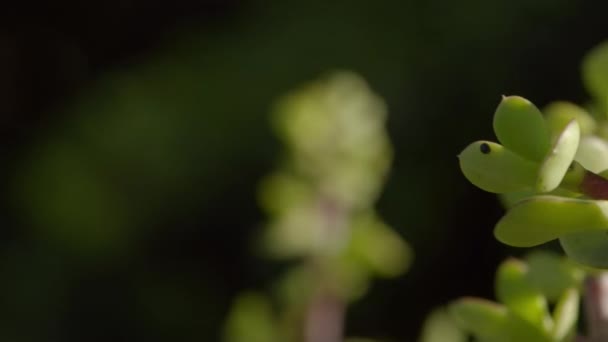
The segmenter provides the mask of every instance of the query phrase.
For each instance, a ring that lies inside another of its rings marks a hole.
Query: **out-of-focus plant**
[[[225,338],[227,342],[262,342],[303,341],[326,342],[343,341],[344,316],[348,304],[364,295],[373,277],[396,277],[407,269],[411,259],[410,247],[378,217],[373,208],[390,166],[391,150],[389,139],[385,130],[386,110],[385,105],[360,77],[350,72],[336,72],[286,95],[277,104],[273,124],[286,149],[280,166],[261,183],[259,202],[270,218],[260,243],[263,253],[277,259],[291,261],[293,266],[278,280],[271,295],[256,293],[241,294],[236,300],[227,320]]]
[[[533,252],[523,260],[508,259],[499,266],[495,281],[496,296],[499,302],[495,302],[481,298],[465,297],[450,304],[447,310],[448,314],[438,318],[438,312],[428,318],[421,341],[426,342],[452,342],[466,341],[467,335],[472,335],[479,341],[541,341],[553,342],[572,341],[576,332],[581,288],[584,273],[582,269],[567,259],[548,252]]]

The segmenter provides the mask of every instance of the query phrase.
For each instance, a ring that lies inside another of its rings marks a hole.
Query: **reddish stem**
[[[576,342],[593,342],[608,341],[608,273],[604,273],[588,278],[585,283],[584,305],[587,329],[587,337],[578,336]]]
[[[343,331],[345,311],[345,304],[343,300],[336,295],[331,290],[321,288],[313,297],[309,305],[307,319],[305,323],[305,341],[310,342],[339,342],[343,340]]]
[[[305,314],[304,331],[304,342],[343,342],[343,334],[345,315],[347,303],[336,293],[335,278],[330,276],[331,270],[327,269],[326,257],[332,257],[341,250],[348,236],[348,211],[335,200],[326,196],[322,196],[319,200],[319,214],[322,219],[322,227],[320,227],[320,238],[318,242],[323,251],[321,255],[311,256],[309,264],[315,273],[317,284],[309,303]]]
[[[595,199],[608,200],[608,179],[602,177],[594,173],[587,171],[584,176],[579,188],[583,194]]]

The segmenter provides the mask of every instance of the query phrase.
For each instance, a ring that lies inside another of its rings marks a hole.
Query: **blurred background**
[[[459,171],[456,155],[473,139],[494,139],[490,120],[501,95],[522,95],[540,106],[556,99],[583,102],[588,99],[580,80],[580,62],[585,52],[608,37],[605,15],[608,3],[601,1],[541,0],[393,1],[265,1],[239,0],[111,1],[74,2],[59,0],[41,7],[2,5],[0,23],[0,341],[220,341],[223,323],[235,296],[246,289],[264,290],[286,266],[258,256],[252,247],[266,217],[257,205],[257,183],[276,166],[282,147],[270,128],[269,115],[275,100],[289,90],[334,68],[351,70],[363,76],[375,92],[385,99],[389,110],[388,127],[394,150],[394,163],[377,208],[381,216],[411,245],[416,256],[409,271],[397,279],[375,281],[368,295],[349,308],[346,329],[349,335],[369,336],[394,341],[414,341],[429,310],[465,294],[492,298],[494,270],[502,259],[525,251],[506,247],[494,239],[491,229],[503,211],[495,197],[469,185]]]

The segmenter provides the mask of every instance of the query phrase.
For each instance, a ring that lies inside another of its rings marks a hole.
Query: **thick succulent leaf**
[[[568,259],[560,255],[546,251],[534,251],[527,255],[525,260],[528,266],[529,271],[527,275],[530,282],[536,286],[550,302],[557,302],[567,289],[574,288],[578,288],[581,284],[584,277],[584,271]]]
[[[449,307],[449,312],[458,324],[467,331],[471,332],[477,336],[483,338],[488,338],[494,336],[500,336],[506,328],[508,324],[508,312],[507,308],[501,305],[484,299],[467,297],[460,299],[452,303]]]
[[[496,143],[485,141],[478,141],[469,145],[460,153],[459,158],[460,168],[467,179],[476,186],[486,191],[496,193],[502,193],[519,191],[533,188],[535,183],[538,168],[537,164],[524,159],[500,145]]]
[[[564,129],[545,158],[540,168],[537,181],[537,190],[540,192],[549,192],[557,188],[561,182],[573,161],[578,148],[580,137],[580,129],[576,120],[572,120]]]
[[[475,298],[462,298],[452,303],[449,307],[449,312],[460,327],[466,331],[470,332],[480,341],[504,342],[525,341],[546,342],[550,341],[549,337],[538,327],[532,325],[511,312],[504,306],[487,300]]]
[[[584,231],[600,231],[605,232],[608,228],[608,201],[595,201],[544,195],[532,197],[520,202],[509,210],[501,219],[495,227],[494,234],[499,241],[512,246],[521,247],[530,247],[544,243],[568,234]]]
[[[565,235],[560,237],[560,244],[569,258],[583,265],[603,269],[608,269],[608,233],[604,231],[584,231]]]
[[[444,308],[440,308],[433,311],[426,319],[423,326],[419,342],[468,342],[467,335],[463,330],[459,328],[454,320]]]
[[[572,288],[564,292],[563,296],[557,303],[553,316],[555,324],[552,333],[552,335],[555,341],[568,341],[574,332],[575,330],[579,312],[579,307],[580,295],[578,289]]]
[[[281,340],[277,335],[275,327],[277,323],[273,312],[271,304],[267,298],[262,295],[255,293],[249,293],[241,295],[236,299],[230,312],[226,323],[224,340],[228,342],[277,342]]]
[[[608,143],[604,140],[595,136],[586,136],[581,138],[578,149],[575,156],[575,160],[581,164],[586,169],[592,172],[597,173],[608,169]]]
[[[502,145],[525,158],[533,161],[542,162],[550,147],[550,140],[549,131],[541,112],[536,106],[526,99],[518,96],[508,96],[503,98],[496,111],[494,116],[493,125],[495,133],[499,141]]]
[[[562,185],[556,189],[547,194],[552,195],[564,197],[576,197],[580,195],[578,192],[578,188],[583,178],[584,174],[584,170],[581,166],[580,172],[575,175],[570,176],[570,169],[564,178]],[[530,190],[526,190],[515,192],[504,193],[499,195],[499,198],[503,206],[507,209],[509,209],[523,200],[528,198],[533,197],[539,194],[531,189]],[[567,187],[562,187],[567,178],[571,183],[575,183],[575,186]],[[576,189],[577,193],[573,190],[568,190],[568,188]]]
[[[553,139],[556,139],[561,133],[567,124],[574,119],[578,122],[582,135],[590,135],[596,130],[597,124],[594,119],[586,110],[575,104],[563,101],[557,101],[550,104],[543,109],[543,112],[550,132]]]
[[[606,109],[608,102],[608,42],[605,42],[592,49],[586,56],[583,61],[582,68],[583,80],[587,89],[594,97],[602,109]]]
[[[496,280],[496,291],[497,297],[511,312],[532,324],[543,329],[550,329],[552,325],[551,319],[549,314],[547,301],[540,289],[531,282],[528,277],[528,266],[520,260],[510,259],[502,263],[497,271]]]

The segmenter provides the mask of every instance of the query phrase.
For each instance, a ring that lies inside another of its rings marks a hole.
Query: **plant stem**
[[[588,278],[585,283],[585,293],[584,305],[587,328],[587,337],[577,337],[577,342],[593,342],[608,341],[608,271]]]
[[[580,191],[584,194],[590,197],[595,199],[608,200],[608,179],[602,177],[596,174],[589,171],[586,171],[582,181],[579,187]]]
[[[346,305],[342,299],[330,290],[321,288],[314,295],[309,305],[305,325],[305,342],[338,342],[343,340],[343,328]]]
[[[337,291],[341,284],[334,284],[336,278],[331,274],[331,270],[328,266],[332,258],[341,251],[348,239],[348,210],[330,197],[321,195],[319,201],[319,213],[323,223],[319,230],[318,243],[318,255],[311,256],[309,263],[317,278],[316,288],[308,305],[304,325],[304,342],[343,342],[343,330],[346,305],[343,297]]]

